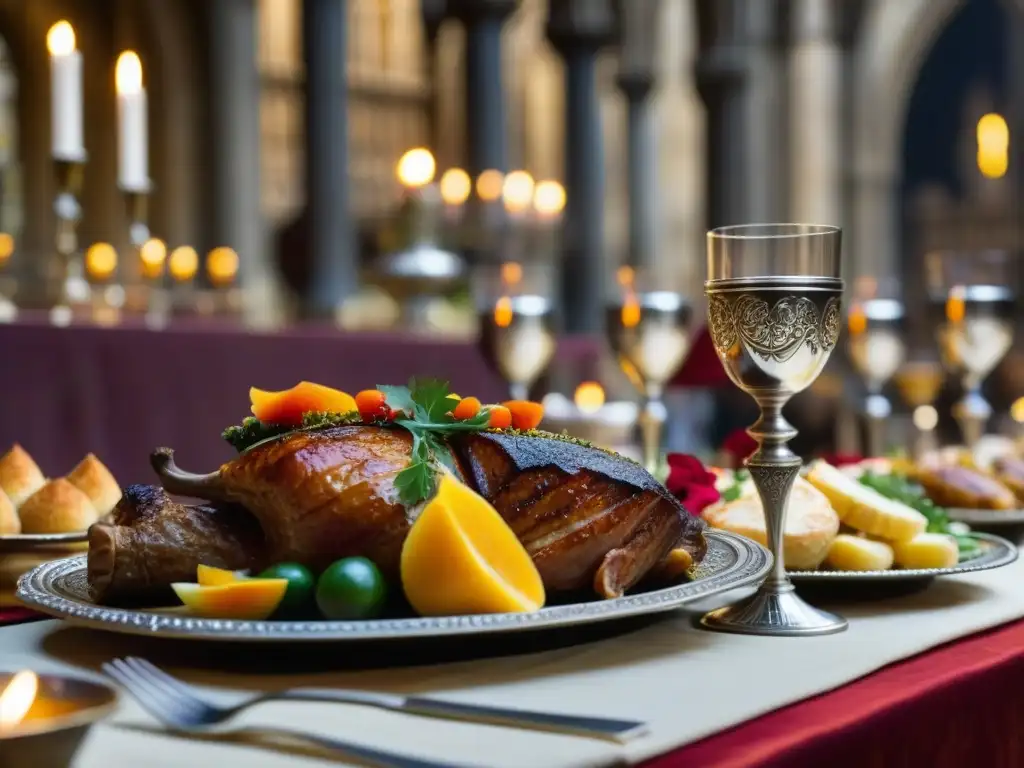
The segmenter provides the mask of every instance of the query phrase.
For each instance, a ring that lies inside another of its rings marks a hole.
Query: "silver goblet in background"
[[[743,462],[758,490],[764,509],[768,545],[774,557],[774,568],[755,595],[739,603],[704,615],[702,625],[713,630],[747,634],[783,636],[809,636],[835,633],[847,628],[846,620],[808,605],[797,595],[784,567],[783,538],[788,497],[803,462],[786,445],[798,433],[781,414],[789,398],[808,387],[819,376],[838,340],[841,328],[841,229],[829,226],[788,224],[729,226],[708,232],[708,279],[704,286],[708,301],[709,330],[716,350],[730,379],[757,402],[762,414],[748,432],[759,444],[758,450]]]
[[[648,273],[637,274],[633,267],[621,267],[617,273],[617,295],[610,301],[606,311],[606,331],[610,344],[626,374],[642,393],[643,401],[638,417],[641,433],[642,460],[645,467],[653,474],[657,472],[660,463],[664,425],[668,415],[663,399],[664,388],[682,365],[690,348],[690,307],[682,294],[676,291],[653,287],[661,282]]]
[[[552,289],[551,270],[544,265],[507,262],[496,269],[482,266],[474,282],[480,321],[479,343],[486,360],[508,384],[511,399],[528,399],[530,388],[548,368],[556,347],[553,306],[550,293]]]
[[[886,447],[886,424],[892,413],[892,405],[883,392],[884,386],[899,369],[905,357],[904,328],[905,313],[902,303],[895,298],[878,296],[877,281],[871,279],[860,280],[848,318],[849,339],[848,344],[850,360],[865,384],[868,393],[863,406],[867,429],[866,456],[882,456]]]
[[[953,415],[959,424],[966,447],[973,448],[984,434],[993,410],[981,392],[982,383],[1012,347],[1016,302],[1012,289],[1010,255],[1004,251],[940,252],[927,254],[926,273],[930,295],[937,321],[937,340],[943,363],[949,373],[960,380],[964,393],[953,409]]]
[[[934,406],[942,387],[944,376],[941,365],[932,352],[920,349],[914,351],[909,359],[895,374],[894,380],[904,401],[912,410],[912,419],[914,434],[912,441],[912,455],[916,459],[920,459],[938,448],[935,432],[938,421],[938,415]]]

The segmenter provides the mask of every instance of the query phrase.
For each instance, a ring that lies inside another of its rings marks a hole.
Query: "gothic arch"
[[[852,71],[853,125],[850,177],[851,237],[848,245],[857,274],[893,274],[898,262],[901,244],[897,193],[900,179],[900,146],[910,92],[922,62],[943,28],[967,0],[870,0],[853,55]]]

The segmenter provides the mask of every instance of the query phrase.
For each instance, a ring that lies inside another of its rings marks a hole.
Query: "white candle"
[[[148,161],[147,94],[142,82],[142,66],[138,55],[131,51],[125,51],[118,58],[115,75],[118,109],[119,141],[119,169],[118,180],[120,188],[130,191],[144,191],[149,188]]]
[[[68,21],[60,21],[53,25],[47,35],[47,45],[50,55],[51,77],[51,114],[52,154],[54,158],[79,161],[85,158],[83,135],[82,55],[76,48],[75,33]]]

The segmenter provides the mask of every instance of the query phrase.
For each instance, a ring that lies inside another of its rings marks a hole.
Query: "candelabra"
[[[78,198],[81,188],[85,165],[84,160],[73,160],[61,158],[53,158],[58,193],[54,201],[54,210],[57,220],[55,242],[57,258],[50,276],[51,296],[54,300],[50,315],[51,322],[57,325],[68,325],[76,310],[88,304],[90,296],[90,288],[84,276],[84,269],[78,246],[77,229],[82,209]]]

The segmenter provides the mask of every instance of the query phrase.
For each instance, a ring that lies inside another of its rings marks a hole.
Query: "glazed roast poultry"
[[[114,586],[98,597],[112,599],[132,591],[133,577],[119,578],[118,569],[145,574],[136,580],[140,589],[180,580],[200,563],[233,568],[248,567],[256,562],[298,561],[318,571],[341,557],[363,555],[374,561],[390,581],[397,582],[402,544],[421,507],[403,506],[394,478],[410,461],[412,438],[407,430],[377,426],[356,425],[295,432],[253,447],[208,476],[180,471],[170,449],[160,449],[151,456],[154,467],[168,493],[204,499],[222,507],[176,505],[166,500],[175,526],[161,525],[146,515],[148,529],[131,535],[109,526],[92,537],[106,544],[95,552],[90,547],[90,579],[96,589],[102,584]],[[682,549],[697,563],[705,553],[704,522],[689,515],[676,499],[644,469],[625,458],[554,435],[484,432],[457,436],[449,442],[460,478],[488,500],[506,521],[530,553],[549,593],[590,589],[607,598],[619,596],[665,562],[672,550]],[[130,563],[151,553],[169,536],[180,553],[175,561],[158,560],[135,566]],[[232,511],[236,505],[250,512],[266,539],[257,543]],[[180,533],[190,518],[201,534],[186,536]],[[218,514],[225,525],[209,525],[209,515]],[[235,549],[235,559],[223,555]],[[134,504],[127,494],[123,505]]]

